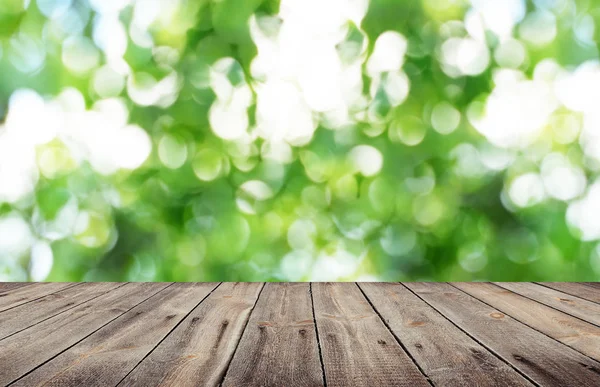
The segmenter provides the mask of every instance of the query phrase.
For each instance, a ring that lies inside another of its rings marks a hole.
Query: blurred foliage
[[[600,4],[591,0],[153,0],[0,0],[0,280],[119,281],[439,280],[600,281],[600,113],[595,106],[600,98]]]

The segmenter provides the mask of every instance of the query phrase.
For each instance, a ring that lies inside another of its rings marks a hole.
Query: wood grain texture
[[[25,282],[2,282],[4,283],[0,283],[0,293],[3,293],[7,291],[28,285],[32,284],[31,283]]]
[[[397,342],[354,283],[313,283],[313,298],[315,315],[322,353],[327,386],[430,386],[427,380]]]
[[[546,287],[531,283],[501,282],[503,283],[494,283],[499,286],[525,296],[543,304],[547,305],[593,324],[600,326],[600,305],[590,301]]]
[[[35,300],[18,306],[0,313],[0,339],[4,338],[10,335],[23,330],[49,318],[73,308],[82,303],[99,296],[111,290],[124,285],[121,283],[102,283],[79,284],[42,297]]]
[[[555,282],[551,282],[547,283],[540,283],[539,285],[548,287],[575,296],[597,303],[600,303],[600,288],[596,286],[592,283],[577,283]]]
[[[60,314],[4,339],[0,341],[0,385],[11,383],[79,341],[138,304],[169,285],[165,283],[129,283],[70,310],[66,313]]]
[[[28,286],[19,287],[4,292],[0,294],[0,312],[31,301],[72,286],[76,286],[76,283],[36,283]]]
[[[319,356],[319,352],[312,310],[310,283],[267,283],[264,288],[253,312],[228,371],[223,386],[271,386],[306,387],[323,385],[323,376]]]
[[[486,347],[538,384],[552,386],[558,385],[571,386],[598,386],[600,382],[600,363],[593,360],[537,331],[529,328],[512,318],[448,284],[440,283],[405,283],[406,286]]]
[[[243,331],[248,321],[248,317],[256,302],[263,285],[262,283],[223,283],[209,297],[190,313],[174,331],[118,385],[123,386],[148,386],[155,385],[190,386],[215,386],[221,383]]]
[[[513,369],[500,360],[399,283],[361,283],[359,286],[389,326],[392,331],[400,340],[425,373],[435,385],[454,386],[533,386],[529,382]]]
[[[99,386],[369,386],[600,386],[600,327],[589,321],[594,319],[600,303],[595,302],[600,283],[539,283],[496,284],[486,283],[334,283],[222,283],[83,283],[75,284],[29,283],[14,287],[0,285],[0,304],[7,308],[0,312],[0,385]]]
[[[502,312],[555,339],[595,359],[600,361],[600,328],[581,320],[495,285],[487,283],[453,283],[452,285],[462,290],[476,298],[483,301]]]
[[[172,285],[149,298],[42,366],[18,381],[14,386],[50,385],[61,386],[115,386],[195,307],[218,285],[214,283],[179,283]]]

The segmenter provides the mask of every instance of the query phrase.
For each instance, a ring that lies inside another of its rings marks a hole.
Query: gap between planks
[[[506,356],[496,352],[496,346],[484,343],[487,339],[480,341],[477,334],[473,335],[470,327],[464,327],[462,323],[457,323],[450,318],[409,286],[401,283],[402,287],[412,294],[430,308],[432,312],[438,314],[452,326],[481,346],[502,363],[522,376],[534,385],[540,385],[539,380],[537,381],[511,362],[506,360]],[[430,377],[416,358],[412,355],[401,338],[397,335],[381,312],[358,283],[354,283],[360,294],[387,331],[430,385],[434,385]],[[525,322],[511,313],[507,313],[495,304],[491,304],[451,283],[446,284],[457,291],[495,310],[499,310],[525,328],[554,341],[556,344],[564,346],[595,362],[590,356]],[[226,362],[224,369],[217,384],[222,386],[240,349],[240,345],[244,337],[265,289],[266,284],[262,283],[259,291],[249,312],[246,317],[239,335],[233,344],[234,348]],[[23,378],[85,340],[90,336],[109,325],[119,318],[163,291],[173,284],[171,283],[146,298],[106,323],[60,351],[10,383],[11,384]],[[310,300],[310,313],[315,332],[318,351],[318,360],[321,370],[323,385],[327,386],[328,381],[325,369],[325,363],[323,349],[323,339],[320,335],[319,324],[315,310],[315,301],[313,291],[313,282],[307,286]],[[186,320],[189,315],[209,298],[222,284],[217,284],[214,288],[181,318],[177,324],[170,329],[167,334],[150,349],[125,375],[121,380],[121,383],[133,372]],[[490,284],[536,304],[549,309],[566,315],[571,318],[593,325],[594,323],[552,305],[552,301],[545,300],[543,292],[536,294],[536,298],[531,298],[523,291],[517,292],[501,286],[503,284]],[[0,315],[16,308],[24,308],[36,301],[67,290],[72,289],[79,285],[86,286],[82,284],[71,284],[51,292],[46,292],[38,297],[31,297],[25,300],[15,300],[17,304],[0,311]],[[600,305],[594,301],[576,294],[576,288],[572,288],[571,293],[543,284],[530,284],[535,291],[536,287],[549,290],[551,294],[562,294],[579,299],[597,307]],[[49,319],[55,318],[73,308],[79,307],[107,293],[114,292],[118,287],[82,302],[23,329],[29,329]],[[0,288],[0,294],[13,294],[14,292],[26,294],[32,293],[26,288],[33,288],[37,284],[27,284],[6,289]],[[5,339],[22,331],[22,330],[0,339]],[[565,309],[571,310],[572,306]],[[585,312],[579,312],[580,316]]]
[[[425,372],[422,367],[417,361],[405,345],[391,328],[388,323],[383,317],[372,302],[370,298],[366,295],[364,291],[358,283],[355,283],[358,288],[373,310],[377,314],[379,318],[403,350],[408,356],[430,385],[433,386],[433,384],[429,376]]]
[[[504,308],[498,306],[498,302],[493,303],[485,300],[480,296],[471,292],[466,290],[456,283],[448,283],[458,290],[476,299],[494,309],[496,309],[518,321],[528,327],[561,344],[569,347],[587,357],[593,361],[600,361],[599,351],[600,345],[596,347],[592,346],[592,349],[597,357],[595,357],[581,349],[581,345],[571,344],[564,342],[559,339],[560,335],[556,337],[535,326],[530,322],[528,323],[525,318],[520,317],[520,314],[513,312],[509,312]],[[503,288],[493,283],[486,283],[490,286],[496,287],[499,290],[509,292],[513,297],[522,298],[527,302],[532,303],[532,307],[544,310],[557,317],[564,314],[568,321],[558,320],[562,323],[558,326],[566,325],[571,319],[571,323],[587,329],[594,330],[599,329],[595,325],[564,312],[538,302],[522,295]],[[597,333],[592,333],[596,335],[593,339],[600,340],[600,329]],[[580,335],[584,336],[585,332]]]
[[[523,324],[518,320],[499,312],[496,308],[491,307],[478,299],[446,283],[411,283],[406,286],[432,307],[440,312],[471,337],[503,359],[534,383],[544,385],[551,385],[555,384],[597,386],[600,381],[600,363],[549,337]],[[520,339],[516,340],[504,340],[505,335]]]
[[[46,357],[26,371],[24,369],[20,370],[12,369],[16,365],[10,366],[6,369],[0,369],[0,384],[5,383],[8,385],[12,385],[67,351],[96,332],[108,325],[121,316],[145,301],[172,285],[174,283],[161,283],[162,287],[155,291],[152,289],[148,290],[148,294],[144,294],[144,289],[139,288],[140,300],[131,305],[125,306],[123,311],[116,312],[114,317],[110,317],[104,322],[90,331],[82,332],[81,337],[61,349],[58,349],[55,353],[51,353]],[[127,285],[132,283],[125,283],[123,286],[113,289],[101,296],[109,296],[117,291],[122,289]],[[8,340],[1,341],[6,346],[6,342],[15,338],[19,335],[29,333],[25,330],[8,338]],[[99,296],[95,299],[84,303],[78,307],[88,308],[94,301],[98,301]],[[35,325],[36,327],[46,323],[50,320],[61,317],[59,314],[41,323]],[[19,364],[22,368],[30,366],[26,364]],[[3,354],[0,361],[4,361],[5,356]],[[14,343],[13,347],[20,343]],[[8,371],[8,375],[3,374]],[[32,360],[28,357],[28,361]],[[44,354],[39,355],[44,357]]]
[[[512,369],[531,383],[536,386],[541,386],[532,379],[521,370],[516,367],[512,364],[508,362],[490,346],[486,345],[477,338],[465,329],[453,321],[438,309],[432,305],[411,288],[407,286],[403,283],[400,284],[417,297],[423,302],[428,305],[431,309],[438,313],[447,321],[474,341],[479,345],[484,348],[501,362],[507,365]]]

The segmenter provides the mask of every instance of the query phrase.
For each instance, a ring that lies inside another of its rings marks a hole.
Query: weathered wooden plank
[[[354,283],[314,283],[312,287],[314,308],[327,386],[429,386],[429,383],[395,339]]]
[[[31,283],[25,282],[0,282],[0,293],[3,293],[9,290],[10,290],[22,287],[28,285],[32,284]]]
[[[306,387],[323,385],[323,378],[312,310],[310,284],[306,283],[268,283],[264,288],[249,321],[225,378],[223,386],[292,386]]]
[[[535,284],[530,283],[504,282],[497,283],[497,285],[514,292],[525,296],[539,302],[557,309],[591,323],[600,326],[600,305],[590,301],[552,289]]]
[[[30,371],[63,351],[146,299],[168,286],[168,283],[129,283],[68,311],[46,320],[30,328],[8,337],[0,341],[0,385],[10,383],[21,377]]]
[[[471,296],[447,284],[441,283],[406,283],[405,285],[479,342],[529,377],[533,381],[541,385],[588,386],[598,386],[600,382],[600,363],[597,362],[502,313]]]
[[[435,385],[454,386],[497,386],[501,385],[520,386],[533,386],[529,382],[513,369],[472,339],[428,305],[399,283],[360,283],[360,287],[396,336],[403,344],[424,372]]]
[[[0,312],[31,301],[66,288],[77,285],[76,283],[37,283],[27,286],[19,287],[0,294]]]
[[[15,383],[14,386],[50,385],[61,386],[115,386],[195,307],[216,287],[217,283],[176,283],[149,298],[64,352]]]
[[[539,285],[549,287],[561,291],[565,293],[585,299],[593,302],[600,303],[600,288],[593,285],[589,283],[578,283],[556,282],[547,282],[543,283],[539,283]]]
[[[215,386],[221,383],[222,379],[248,320],[249,315],[256,302],[263,285],[262,283],[225,283],[220,286],[184,319],[181,324],[168,335],[166,339],[127,376],[119,385],[126,386],[172,385],[180,387],[187,386]]]
[[[55,293],[50,294],[30,302],[18,306],[0,313],[0,339],[25,329],[56,315],[73,308],[82,303],[99,296],[111,290],[123,285],[119,283],[91,283],[89,284],[82,284],[64,289]]]
[[[525,297],[489,283],[454,283],[451,284],[476,298],[485,302],[504,313],[553,338],[595,359],[600,361],[600,328]]]

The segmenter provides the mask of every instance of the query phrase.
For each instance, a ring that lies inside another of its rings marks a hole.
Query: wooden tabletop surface
[[[0,385],[29,386],[45,384],[56,386],[356,386],[600,386],[600,283],[587,283],[0,283]]]

